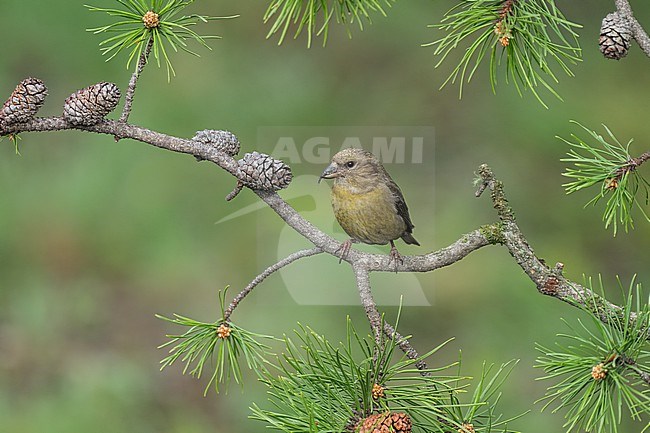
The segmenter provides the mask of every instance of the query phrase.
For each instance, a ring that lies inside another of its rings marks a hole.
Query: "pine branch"
[[[441,350],[449,342],[444,342],[421,356],[413,359],[395,354],[398,342],[391,339],[378,345],[373,336],[365,337],[359,334],[348,320],[345,342],[333,344],[324,336],[303,325],[296,332],[296,341],[286,337],[284,353],[279,357],[275,368],[264,373],[263,383],[267,384],[270,408],[253,405],[253,418],[265,422],[269,428],[285,432],[371,432],[374,422],[388,414],[403,427],[387,425],[383,431],[411,432],[411,423],[415,431],[454,432],[474,422],[478,431],[505,432],[508,422],[515,418],[505,420],[493,410],[498,401],[499,389],[514,363],[510,363],[495,369],[486,367],[475,384],[475,391],[468,402],[461,402],[456,396],[469,389],[469,378],[454,374],[445,374],[454,364],[428,369],[424,373],[413,366]]]
[[[119,119],[121,123],[127,123],[132,107],[133,100],[138,80],[147,63],[150,53],[154,43],[154,39],[150,38],[144,50],[140,55],[136,69],[131,76],[125,98],[125,102],[122,113]]]
[[[205,396],[213,385],[217,393],[222,382],[227,385],[232,380],[241,385],[243,378],[241,364],[246,365],[248,369],[257,374],[262,374],[265,370],[270,347],[260,340],[273,340],[273,337],[254,333],[232,324],[221,321],[212,323],[199,321],[175,314],[173,318],[156,315],[159,319],[187,329],[184,333],[167,335],[170,340],[158,347],[165,348],[170,347],[168,355],[161,362],[161,371],[179,361],[184,364],[183,374],[188,373],[198,379],[202,377],[204,371],[209,367],[213,370],[204,391]],[[223,309],[223,298],[221,300]]]
[[[644,208],[643,203],[647,206],[650,195],[650,183],[636,170],[650,158],[650,152],[646,152],[637,157],[633,157],[629,150],[632,140],[628,141],[626,145],[622,145],[608,128],[604,126],[608,136],[608,140],[578,123],[574,122],[589,134],[595,145],[572,134],[572,141],[559,138],[569,145],[568,157],[560,161],[572,163],[572,167],[567,168],[563,175],[572,180],[563,185],[569,194],[594,186],[599,186],[599,192],[584,206],[595,205],[602,199],[607,198],[602,219],[605,223],[605,228],[612,226],[615,236],[620,223],[626,231],[634,227],[632,211],[635,207],[649,223],[650,218]]]
[[[650,306],[647,297],[641,297],[641,288],[633,279],[627,291],[625,302],[620,311],[607,311],[607,325],[590,308],[580,307],[588,316],[589,322],[578,321],[578,326],[570,325],[570,333],[557,335],[568,344],[557,343],[553,349],[537,345],[542,354],[537,359],[537,366],[543,368],[546,375],[540,379],[558,381],[547,389],[544,408],[555,405],[555,410],[566,409],[566,431],[587,431],[597,433],[617,432],[622,413],[627,412],[633,420],[641,421],[650,412],[649,373],[646,365],[649,354],[646,334],[650,324]],[[585,299],[585,304],[597,304],[597,300]],[[605,289],[599,280],[601,294]],[[644,430],[650,427],[649,421]],[[633,313],[637,316],[632,320]]]
[[[496,93],[499,68],[503,66],[506,84],[512,82],[520,94],[528,89],[543,107],[547,107],[538,89],[543,88],[561,100],[553,87],[558,80],[553,68],[557,68],[569,76],[573,76],[570,66],[581,60],[581,52],[574,29],[581,26],[566,19],[556,6],[554,0],[528,0],[524,1],[504,0],[460,0],[456,6],[447,13],[440,24],[429,26],[439,29],[444,33],[442,37],[424,46],[435,46],[434,55],[439,58],[436,67],[440,66],[449,58],[451,53],[460,50],[464,52],[441,87],[458,82],[460,98],[463,92],[463,86],[471,81],[482,63],[488,62],[489,78],[492,89]]]
[[[191,40],[206,48],[211,49],[205,39],[215,39],[220,37],[214,35],[202,36],[191,29],[199,22],[207,22],[211,20],[233,18],[235,16],[225,17],[214,17],[194,14],[178,16],[194,0],[119,0],[122,9],[114,8],[104,8],[86,5],[90,11],[102,12],[112,17],[118,17],[121,21],[86,30],[95,34],[115,33],[100,43],[102,53],[108,56],[107,61],[111,60],[123,51],[129,51],[127,69],[137,56],[139,65],[135,68],[137,74],[141,62],[143,68],[146,61],[143,56],[148,57],[151,50],[159,67],[164,63],[166,67],[169,81],[175,74],[174,68],[168,53],[168,47],[175,52],[181,50],[198,57],[198,54],[189,49],[187,42]]]
[[[427,254],[403,257],[404,261],[397,266],[397,272],[428,272],[457,262],[476,250],[491,244],[503,244],[542,294],[549,295],[571,304],[581,304],[590,297],[591,290],[562,276],[561,266],[552,269],[536,256],[514,219],[514,214],[506,199],[502,182],[497,179],[487,165],[479,167],[479,189],[490,190],[494,206],[500,219],[499,223],[486,226],[469,233],[447,247]],[[5,126],[0,135],[7,135],[25,132],[42,132],[64,130],[81,130],[132,139],[175,152],[190,154],[200,159],[212,162],[236,177],[238,165],[233,157],[207,144],[164,134],[138,126],[107,120],[91,126],[72,125],[60,117],[36,118],[24,123]],[[279,217],[316,247],[337,258],[341,244],[306,220],[274,191],[253,190]],[[388,255],[372,254],[350,249],[345,261],[356,267],[361,276],[364,272],[394,272],[396,268]],[[598,302],[592,308],[602,313],[607,310],[619,311],[620,308],[595,295]],[[607,320],[607,316],[601,315],[602,320]]]
[[[546,295],[554,297],[573,306],[581,306],[593,312],[604,324],[610,324],[612,317],[622,318],[624,313],[623,308],[611,303],[588,288],[565,278],[562,274],[565,264],[558,262],[552,269],[536,255],[516,223],[513,212],[505,196],[503,183],[494,177],[492,170],[485,164],[480,167],[478,172],[480,183],[484,184],[480,190],[490,189],[494,207],[503,225],[502,234],[505,246],[509,251],[511,255],[536,286],[540,293]],[[642,336],[650,341],[650,329],[641,329]],[[636,321],[636,314],[631,313],[628,319],[632,322]]]
[[[301,250],[292,254],[267,268],[262,273],[257,276],[233,299],[228,307],[223,314],[223,321],[228,322],[234,310],[246,296],[266,278],[277,271],[299,259],[322,253],[321,248],[311,248],[313,249]]]
[[[264,23],[272,23],[267,35],[267,39],[277,34],[279,35],[278,45],[282,44],[290,31],[291,27],[295,27],[294,34],[294,39],[298,38],[305,29],[307,33],[307,46],[311,47],[313,38],[322,36],[324,46],[327,42],[330,25],[334,22],[347,26],[356,23],[360,30],[363,30],[364,22],[372,23],[371,16],[374,12],[386,17],[386,8],[391,6],[395,0],[272,0],[264,16]]]

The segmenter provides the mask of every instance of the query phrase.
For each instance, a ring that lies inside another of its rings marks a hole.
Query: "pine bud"
[[[192,139],[192,141],[201,143],[215,147],[216,149],[229,155],[234,156],[238,154],[240,149],[240,142],[234,134],[228,131],[220,130],[204,130],[200,131],[197,131],[195,135]]]
[[[237,178],[244,184],[252,189],[271,190],[277,190],[285,188],[289,185],[292,179],[292,173],[290,167],[281,161],[277,160],[266,154],[255,152],[245,154],[243,158],[238,161]]]
[[[385,388],[379,384],[375,383],[372,388],[371,394],[372,394],[373,399],[377,400],[381,398],[385,397]]]
[[[159,16],[160,15],[151,10],[149,10],[142,16],[142,20],[144,25],[147,29],[150,29],[158,27],[160,23]]]
[[[23,80],[17,85],[11,95],[3,105],[0,111],[0,126],[27,122],[33,118],[43,104],[47,94],[47,89],[43,82],[39,79],[30,77]]]
[[[65,101],[63,117],[70,123],[75,125],[90,126],[99,122],[116,107],[121,97],[121,93],[117,85],[107,82],[101,82],[80,90],[69,96]]]
[[[603,363],[599,363],[599,364],[593,366],[592,369],[591,374],[594,380],[599,381],[604,379],[607,375],[607,369],[605,368]]]
[[[227,338],[231,335],[232,329],[228,326],[222,322],[217,329],[217,334],[218,338],[222,339],[226,339]]]
[[[475,433],[474,425],[470,423],[464,423],[460,426],[462,427],[456,431],[458,431],[458,433]]]
[[[612,177],[614,178],[609,178],[605,179],[605,188],[608,190],[614,190],[618,188],[619,186],[619,181],[617,177]]]
[[[360,420],[355,428],[355,433],[412,433],[412,423],[408,414],[398,412],[394,413],[386,412],[387,413],[374,414]]]
[[[630,45],[632,34],[629,21],[622,16],[618,12],[614,12],[607,15],[602,21],[599,42],[600,51],[606,58],[619,60],[627,55]]]

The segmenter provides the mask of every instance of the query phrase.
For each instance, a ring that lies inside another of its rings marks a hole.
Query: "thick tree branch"
[[[650,57],[650,38],[645,30],[634,16],[631,6],[628,0],[615,0],[615,4],[618,12],[628,20],[632,31],[632,35],[637,42],[644,53]]]

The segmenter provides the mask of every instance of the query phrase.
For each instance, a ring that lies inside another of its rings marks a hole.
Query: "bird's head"
[[[321,179],[335,179],[340,182],[348,182],[356,184],[367,182],[374,182],[383,170],[380,162],[373,154],[362,149],[356,148],[348,148],[342,150],[333,156],[331,164],[324,170],[319,179],[319,183]]]

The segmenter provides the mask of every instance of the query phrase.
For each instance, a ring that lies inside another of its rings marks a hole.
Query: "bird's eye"
[[[353,168],[356,164],[355,161],[347,161],[345,165],[349,168]]]

